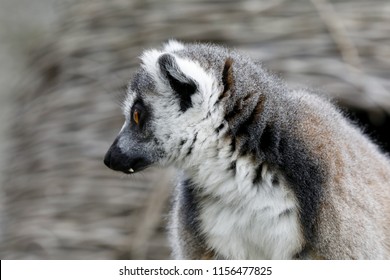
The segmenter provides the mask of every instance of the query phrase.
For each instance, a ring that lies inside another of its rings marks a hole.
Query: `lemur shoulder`
[[[181,170],[181,178],[176,186],[169,228],[174,257],[180,259],[310,259],[314,258],[335,259],[390,259],[390,160],[358,128],[353,125],[328,101],[306,90],[292,90],[249,58],[235,51],[211,44],[183,44],[172,40],[161,49],[146,50],[141,57],[141,66],[130,83],[123,106],[125,122],[119,134],[105,156],[105,164],[112,169],[128,173],[137,172],[153,164],[176,167]]]

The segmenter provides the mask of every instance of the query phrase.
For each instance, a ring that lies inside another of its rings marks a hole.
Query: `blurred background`
[[[387,152],[390,148],[390,2],[386,0],[297,0],[191,1],[169,0],[164,1],[150,0],[0,0],[0,259],[170,259],[170,251],[167,241],[165,227],[175,171],[154,169],[129,177],[108,170],[102,163],[103,156],[121,127],[123,120],[119,105],[125,86],[140,61],[138,57],[144,48],[158,47],[172,37],[187,42],[214,42],[243,51],[286,80],[290,87],[309,87],[333,99],[352,120],[357,123]]]

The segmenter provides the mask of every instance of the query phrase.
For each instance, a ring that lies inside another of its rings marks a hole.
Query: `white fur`
[[[173,52],[178,51],[184,49],[184,45],[178,41],[173,39],[172,39],[167,42],[169,43],[164,44],[164,50],[167,52]]]
[[[157,84],[160,80],[159,74],[160,72],[159,67],[157,62],[159,57],[164,53],[160,51],[155,49],[151,49],[151,50],[144,51],[140,58],[141,58],[142,64],[141,62],[141,67],[152,76],[152,78]]]
[[[128,89],[126,97],[124,101],[123,100],[122,109],[123,113],[127,121],[129,120],[130,115],[131,107],[134,102],[134,93],[130,90]],[[123,127],[122,128],[123,130]]]
[[[257,186],[253,186],[254,169],[249,159],[241,158],[237,160],[235,176],[226,174],[228,166],[226,159],[217,157],[212,161],[208,161],[201,165],[199,172],[192,173],[196,183],[203,187],[203,192],[213,199],[205,199],[201,206],[200,221],[202,230],[207,236],[206,242],[220,257],[230,259],[286,259],[290,258],[301,249],[302,235],[298,219],[298,207],[294,196],[282,178],[278,186],[272,185],[272,177],[276,175],[281,179],[281,174],[275,174],[265,166],[262,175],[263,181]],[[286,210],[290,210],[291,214],[278,216]],[[223,155],[228,151],[222,151]]]

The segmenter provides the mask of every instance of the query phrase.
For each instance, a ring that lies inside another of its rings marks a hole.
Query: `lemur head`
[[[238,95],[232,96],[232,92],[238,83],[245,83],[239,79],[233,77],[234,67],[238,60],[241,65],[249,62],[224,48],[212,45],[198,44],[182,44],[176,41],[169,41],[162,50],[146,50],[141,57],[142,63],[140,69],[133,78],[129,86],[123,106],[125,122],[119,134],[105,156],[104,162],[109,168],[127,173],[137,172],[152,164],[165,165],[174,164],[181,166],[186,163],[186,159],[194,153],[194,144],[202,149],[196,149],[196,153],[203,152],[197,156],[205,159],[212,154],[211,147],[217,139],[219,130],[226,129],[228,125],[226,115],[238,108],[233,108]],[[248,105],[253,100],[247,98]]]

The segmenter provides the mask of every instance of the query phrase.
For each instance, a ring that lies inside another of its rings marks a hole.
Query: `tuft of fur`
[[[147,50],[141,57],[141,68],[130,84],[124,105],[125,123],[119,135],[105,157],[105,162],[110,168],[128,173],[136,172],[154,164],[165,166],[172,165],[182,170],[181,179],[176,187],[171,215],[170,233],[174,257],[181,259],[360,259],[390,259],[390,161],[360,130],[347,121],[331,103],[305,90],[290,90],[283,83],[249,58],[234,51],[211,44],[184,44],[171,40],[161,49]],[[133,115],[135,110],[140,113],[141,122],[136,122]]]

